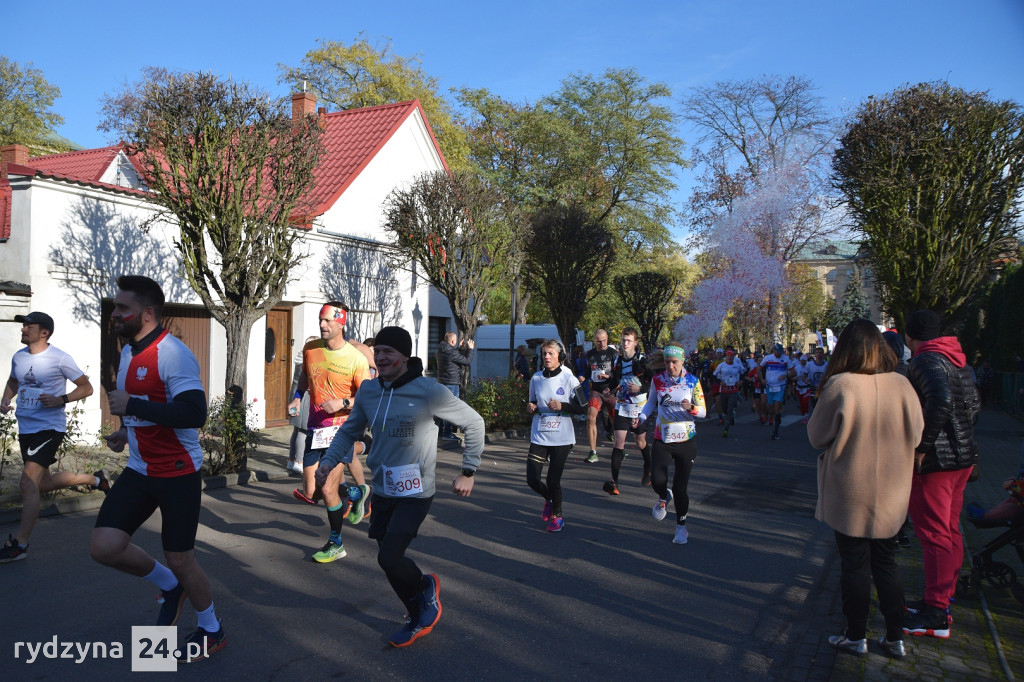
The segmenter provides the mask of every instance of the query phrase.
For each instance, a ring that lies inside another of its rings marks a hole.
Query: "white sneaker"
[[[688,540],[688,531],[686,525],[677,525],[675,531],[675,535],[673,541],[674,544],[687,544]]]
[[[666,517],[667,513],[667,509],[666,508],[667,504],[666,500],[659,499],[654,506],[652,510],[652,515],[654,519],[658,520],[662,520]]]
[[[294,472],[301,475],[303,472],[303,467],[301,463],[293,460],[289,463],[289,468]]]

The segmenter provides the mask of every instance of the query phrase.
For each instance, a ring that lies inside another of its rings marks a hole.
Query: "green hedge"
[[[529,382],[516,376],[497,379],[483,379],[472,382],[467,389],[465,401],[483,417],[487,430],[504,430],[529,424],[530,416],[526,408]]]

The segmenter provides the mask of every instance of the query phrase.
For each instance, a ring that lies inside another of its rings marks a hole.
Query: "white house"
[[[84,428],[94,434],[107,419],[106,390],[114,385],[119,345],[108,327],[115,278],[122,274],[144,274],[160,282],[166,293],[165,326],[186,341],[198,357],[209,397],[224,394],[225,344],[223,329],[212,319],[179,274],[181,259],[172,243],[177,228],[161,223],[144,232],[141,226],[153,214],[144,180],[120,146],[29,158],[27,149],[13,144],[0,150],[0,361],[5,362],[21,345],[16,315],[40,309],[55,318],[54,344],[71,353],[92,379],[98,393],[85,402]],[[385,324],[399,324],[412,332],[415,353],[424,359],[432,353],[443,332],[454,328],[447,300],[412,272],[387,267],[382,205],[388,193],[423,172],[448,169],[418,100],[336,113],[319,112],[326,152],[316,173],[314,221],[299,244],[308,257],[294,270],[283,301],[252,329],[248,365],[248,397],[255,400],[260,419],[269,425],[285,424],[294,352],[307,336],[318,334],[318,308],[328,299],[343,300],[351,309],[346,336],[363,340]],[[316,112],[315,99],[309,92],[292,95],[294,117]]]

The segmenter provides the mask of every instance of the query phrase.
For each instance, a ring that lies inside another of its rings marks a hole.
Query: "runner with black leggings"
[[[528,410],[534,415],[531,430],[531,443],[527,463],[527,481],[529,486],[546,500],[541,519],[548,523],[547,532],[560,532],[563,527],[561,478],[569,452],[576,442],[572,414],[585,414],[587,406],[582,400],[579,381],[568,368],[564,367],[565,354],[557,340],[549,339],[540,345],[541,371],[534,374],[530,381]],[[546,482],[540,479],[545,462],[549,464]]]
[[[687,490],[689,476],[697,453],[695,419],[706,417],[706,407],[702,389],[698,378],[683,368],[684,351],[679,344],[670,344],[664,349],[665,371],[654,376],[648,401],[635,425],[657,412],[657,417],[652,454],[652,487],[659,497],[651,515],[657,520],[663,520],[667,514],[667,502],[674,499],[676,515],[676,527],[673,542],[677,544],[687,544],[688,532],[685,524],[689,505]],[[669,464],[674,462],[675,466],[671,491],[667,485]]]

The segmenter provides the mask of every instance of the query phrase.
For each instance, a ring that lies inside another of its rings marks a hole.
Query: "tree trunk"
[[[222,322],[226,337],[226,350],[225,397],[231,394],[236,401],[244,401],[246,397],[247,383],[247,360],[251,331],[255,318],[251,319],[241,313],[235,313]]]
[[[256,319],[239,313],[227,316],[226,322],[221,322],[225,329],[226,343],[226,365],[224,398],[226,411],[229,402],[234,410],[240,410],[244,421],[246,415],[245,410],[247,387],[247,360],[251,329]],[[225,454],[230,453],[245,452],[244,436],[242,442],[226,442],[239,435],[233,431],[224,433],[225,442],[223,443]],[[243,454],[237,461],[237,470],[242,471],[247,470],[247,455]]]

